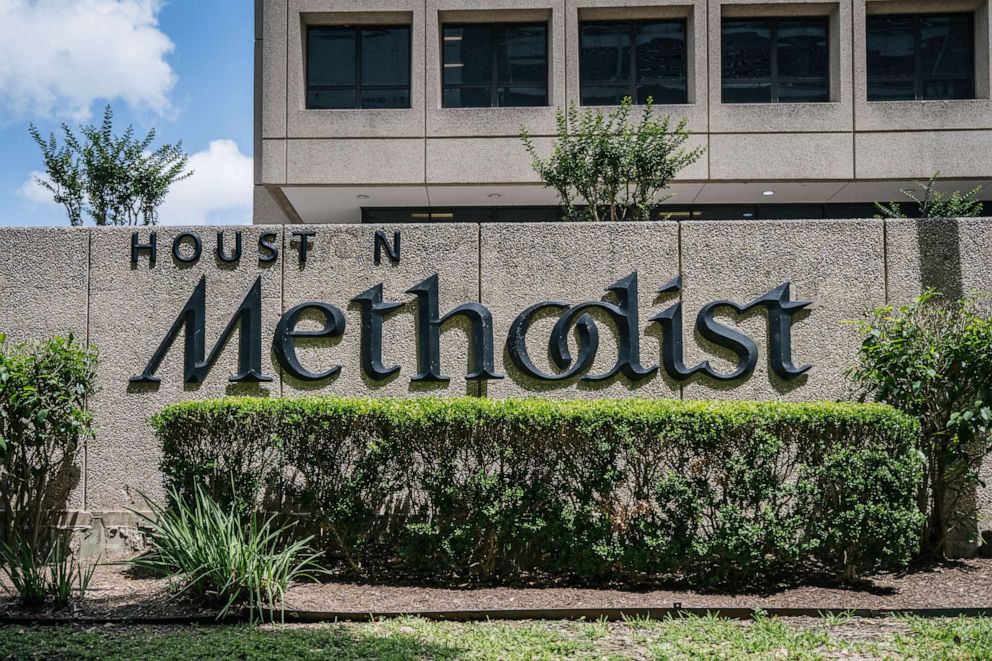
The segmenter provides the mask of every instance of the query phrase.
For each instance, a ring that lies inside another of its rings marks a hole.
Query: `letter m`
[[[202,383],[211,370],[235,328],[239,326],[239,373],[229,378],[231,382],[270,382],[273,378],[262,375],[261,358],[261,278],[258,278],[217,341],[209,355],[205,357],[206,293],[206,279],[204,275],[141,375],[130,378],[131,383],[159,383],[160,379],[156,374],[161,363],[172,346],[181,329],[185,329],[184,362],[184,379],[186,383]]]

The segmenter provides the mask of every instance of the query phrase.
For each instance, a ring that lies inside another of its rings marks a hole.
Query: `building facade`
[[[551,146],[556,110],[570,103],[606,109],[628,95],[638,103],[652,97],[660,114],[688,120],[691,146],[706,146],[706,155],[679,175],[666,204],[674,219],[746,219],[871,217],[873,201],[899,199],[899,190],[938,171],[949,189],[969,189],[992,180],[992,99],[990,95],[990,20],[987,0],[840,0],[836,2],[713,0],[385,0],[256,0],[256,223],[314,223],[555,220],[556,196],[539,183],[520,140],[520,126],[527,126],[540,150]]]

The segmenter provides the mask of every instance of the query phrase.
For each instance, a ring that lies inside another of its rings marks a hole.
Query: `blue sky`
[[[39,150],[27,133],[29,122],[34,122],[44,134],[58,129],[60,123],[99,122],[105,103],[113,105],[118,127],[133,124],[140,134],[155,126],[160,142],[182,140],[196,175],[175,188],[162,211],[162,223],[181,224],[250,222],[252,181],[253,7],[252,0],[0,0],[0,225],[68,225],[63,211],[54,205],[29,181],[42,166]]]

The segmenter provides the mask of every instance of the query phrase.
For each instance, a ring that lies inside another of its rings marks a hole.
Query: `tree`
[[[679,171],[699,159],[705,148],[681,149],[690,135],[684,118],[672,131],[670,118],[654,119],[653,100],[649,98],[637,125],[631,123],[632,102],[629,97],[606,116],[599,110],[581,112],[573,102],[566,111],[556,111],[557,138],[552,155],[546,159],[540,157],[526,127],[521,127],[522,139],[533,160],[533,167],[547,187],[557,191],[566,220],[650,220],[653,211],[670,196],[659,195]]]
[[[107,105],[101,126],[79,125],[80,138],[64,123],[61,128],[64,141],[61,145],[53,132],[46,140],[32,123],[29,133],[41,149],[45,168],[45,177],[36,177],[37,183],[50,192],[55,202],[65,208],[71,225],[78,226],[84,224],[84,213],[97,225],[155,225],[158,221],[158,211],[172,185],[193,175],[193,171],[185,171],[189,158],[180,143],[163,145],[151,150],[157,134],[153,127],[142,140],[136,138],[133,126],[129,126],[120,137],[113,133],[113,109]]]
[[[949,532],[973,518],[976,513],[969,499],[975,485],[979,484],[979,466],[992,447],[992,318],[985,300],[975,295],[956,301],[944,301],[935,291],[931,290],[902,308],[885,307],[877,309],[870,319],[860,323],[863,339],[859,354],[859,364],[847,373],[858,387],[861,400],[871,398],[891,405],[917,418],[921,424],[921,448],[926,460],[925,483],[920,493],[920,508],[929,518],[923,541],[934,554],[941,555]]]
[[[981,216],[983,212],[983,204],[978,198],[984,188],[980,185],[965,193],[955,191],[947,195],[935,189],[940,173],[934,173],[927,182],[917,182],[917,186],[922,190],[922,196],[911,189],[902,189],[902,194],[919,206],[919,218],[930,219],[973,217]],[[891,202],[887,204],[875,202],[879,217],[889,219],[908,218],[898,202]]]

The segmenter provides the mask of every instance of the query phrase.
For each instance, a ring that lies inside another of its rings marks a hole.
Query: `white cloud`
[[[208,148],[191,156],[188,168],[194,171],[193,176],[174,185],[160,211],[160,224],[205,224],[211,222],[250,222],[253,199],[253,160],[251,156],[243,154],[234,140],[216,140],[211,142]]]
[[[168,95],[176,82],[176,75],[165,57],[174,50],[174,44],[157,26],[162,0],[0,0],[0,118],[70,118],[78,121],[90,118],[94,100],[122,99],[133,108],[168,115],[172,110]]]
[[[251,156],[243,154],[234,140],[221,140],[211,141],[207,149],[191,155],[187,168],[194,172],[193,176],[174,185],[160,209],[160,225],[189,225],[243,223],[251,223],[253,196],[253,160]],[[32,173],[20,188],[21,197],[32,204],[59,208],[52,202],[50,194],[38,184],[34,177],[45,175],[37,171]]]
[[[40,205],[46,205],[57,206],[53,200],[50,192],[39,184],[37,179],[47,179],[45,173],[38,171],[32,171],[28,179],[22,185],[20,191],[22,197],[28,201]]]

